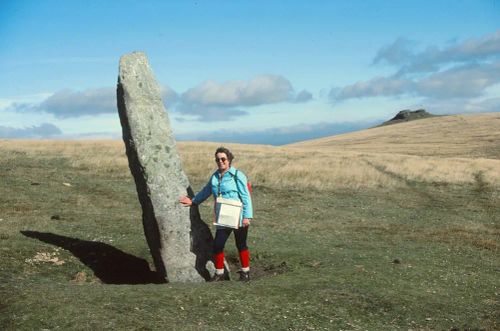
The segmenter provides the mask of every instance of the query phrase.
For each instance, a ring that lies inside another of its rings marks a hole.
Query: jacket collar
[[[232,166],[230,166],[230,167],[227,172],[228,172],[232,175],[234,176],[236,172],[236,168],[235,168]]]
[[[233,176],[237,175],[236,174],[237,169],[235,167],[231,166],[230,167],[226,172],[227,173],[231,174]],[[219,176],[219,172],[217,169],[214,173],[215,176],[216,174],[218,178]]]

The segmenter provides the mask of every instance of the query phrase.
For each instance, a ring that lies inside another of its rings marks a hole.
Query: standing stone
[[[193,196],[187,177],[182,169],[181,163],[166,111],[162,102],[160,90],[144,53],[136,52],[121,56],[117,90],[117,103],[129,165],[134,178],[143,213],[143,223],[145,234],[157,271],[170,282],[195,282],[207,280],[210,276],[205,266],[210,258],[213,238],[208,227],[201,219],[197,207],[185,208],[178,201],[179,197],[185,195]]]

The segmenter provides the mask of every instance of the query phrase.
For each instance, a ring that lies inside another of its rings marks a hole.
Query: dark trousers
[[[217,228],[214,243],[214,254],[217,254],[223,252],[225,244],[231,232],[234,232],[236,246],[239,252],[243,251],[248,249],[247,244],[247,239],[248,227],[243,227],[238,229],[222,228]]]

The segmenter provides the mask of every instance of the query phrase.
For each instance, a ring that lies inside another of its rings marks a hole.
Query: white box
[[[216,218],[215,225],[238,229],[240,221],[242,210],[242,204],[240,201],[227,199],[219,197],[216,200]]]

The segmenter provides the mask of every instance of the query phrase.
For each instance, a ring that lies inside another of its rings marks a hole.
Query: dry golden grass
[[[435,117],[355,132],[292,144],[286,147],[310,148],[333,151],[342,151],[346,150],[364,152],[398,154],[426,156],[475,158],[479,157],[500,159],[500,113],[483,113],[481,114],[473,114]]]
[[[40,159],[47,158],[61,157],[68,158],[72,167],[89,170],[95,172],[121,173],[125,174],[129,174],[128,161],[125,154],[125,148],[122,141],[106,140],[91,140],[87,141],[79,140],[73,141],[51,140],[0,140],[0,148],[3,158],[16,157],[20,153],[26,154],[27,156]]]
[[[452,184],[475,184],[500,188],[500,114],[495,114],[463,115],[433,118],[377,128],[280,147],[261,145],[225,144],[236,156],[234,164],[248,175],[254,184],[283,188],[320,189],[384,187],[388,188],[406,185],[410,181],[445,183]],[[123,142],[106,140],[98,141],[36,141],[0,140],[0,150],[4,158],[12,157],[20,152],[32,157],[39,158],[60,156],[68,159],[72,167],[102,173],[107,173],[120,176],[130,176]],[[191,181],[204,182],[214,170],[213,153],[220,144],[203,142],[180,142],[178,146],[185,170]]]

